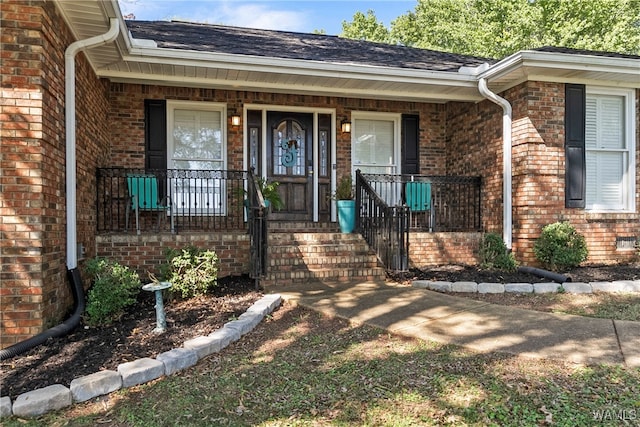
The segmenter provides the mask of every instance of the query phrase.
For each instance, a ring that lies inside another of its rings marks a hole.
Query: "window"
[[[585,133],[586,209],[594,211],[625,211],[634,209],[635,178],[634,147],[633,139],[635,122],[633,116],[635,99],[632,91],[616,91],[587,87],[585,109]]]
[[[399,133],[400,116],[391,114],[359,113],[355,111],[352,115],[352,151],[353,173],[358,169],[365,173],[394,175],[399,173],[400,167],[400,138]],[[399,188],[392,187],[389,191],[381,196],[387,203],[394,204],[400,202],[400,192]]]
[[[224,215],[226,211],[224,180],[215,172],[226,169],[226,155],[225,124],[226,112],[225,105],[205,103],[167,101],[167,168],[182,170],[175,184],[172,193],[172,205],[177,209],[177,213],[209,215]]]
[[[397,117],[378,117],[365,115],[360,118],[354,113],[353,121],[354,123],[352,133],[352,156],[354,169],[359,169],[363,172],[369,173],[386,174],[393,174],[397,173],[398,153],[398,139],[397,135],[398,121]]]

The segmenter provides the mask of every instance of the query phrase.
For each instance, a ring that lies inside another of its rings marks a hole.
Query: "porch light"
[[[351,122],[347,121],[348,120],[343,120],[341,123],[341,129],[342,133],[350,133],[351,131]]]
[[[238,115],[235,115],[231,116],[231,122],[232,126],[239,126],[240,124],[240,116]]]

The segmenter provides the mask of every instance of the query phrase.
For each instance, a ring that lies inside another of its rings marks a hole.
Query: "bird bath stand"
[[[156,304],[155,303],[157,327],[152,331],[155,333],[163,333],[166,329],[166,321],[163,302],[162,290],[171,287],[171,282],[153,282],[143,286],[142,289],[146,291],[151,291],[155,292],[155,296]]]

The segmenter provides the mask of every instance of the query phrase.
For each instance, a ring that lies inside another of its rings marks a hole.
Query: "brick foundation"
[[[165,233],[149,235],[145,234],[138,235],[134,234],[102,235],[96,237],[96,254],[119,262],[137,271],[142,282],[146,283],[149,272],[159,276],[159,265],[166,263],[165,252],[166,248],[180,249],[191,245],[201,248],[215,250],[219,260],[219,277],[245,274],[249,272],[249,235],[244,231],[231,232],[231,231],[216,233],[195,233],[175,234]]]
[[[409,240],[409,264],[411,268],[422,268],[431,266],[451,264],[466,265],[478,265],[478,253],[480,242],[482,237],[482,233],[464,233],[460,232],[448,233],[411,232]]]

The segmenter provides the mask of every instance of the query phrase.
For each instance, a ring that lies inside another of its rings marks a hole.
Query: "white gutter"
[[[119,33],[119,22],[117,18],[110,18],[110,28],[106,33],[83,40],[79,40],[69,45],[65,52],[65,103],[66,153],[66,202],[67,224],[66,230],[67,268],[71,270],[77,267],[77,226],[76,175],[76,116],[75,93],[76,88],[75,79],[75,55],[81,51],[106,44],[115,40]]]
[[[492,92],[487,88],[486,78],[479,78],[478,84],[478,88],[481,94],[486,98],[502,107],[503,111],[503,206],[503,239],[508,250],[512,250],[512,107],[508,101]]]

